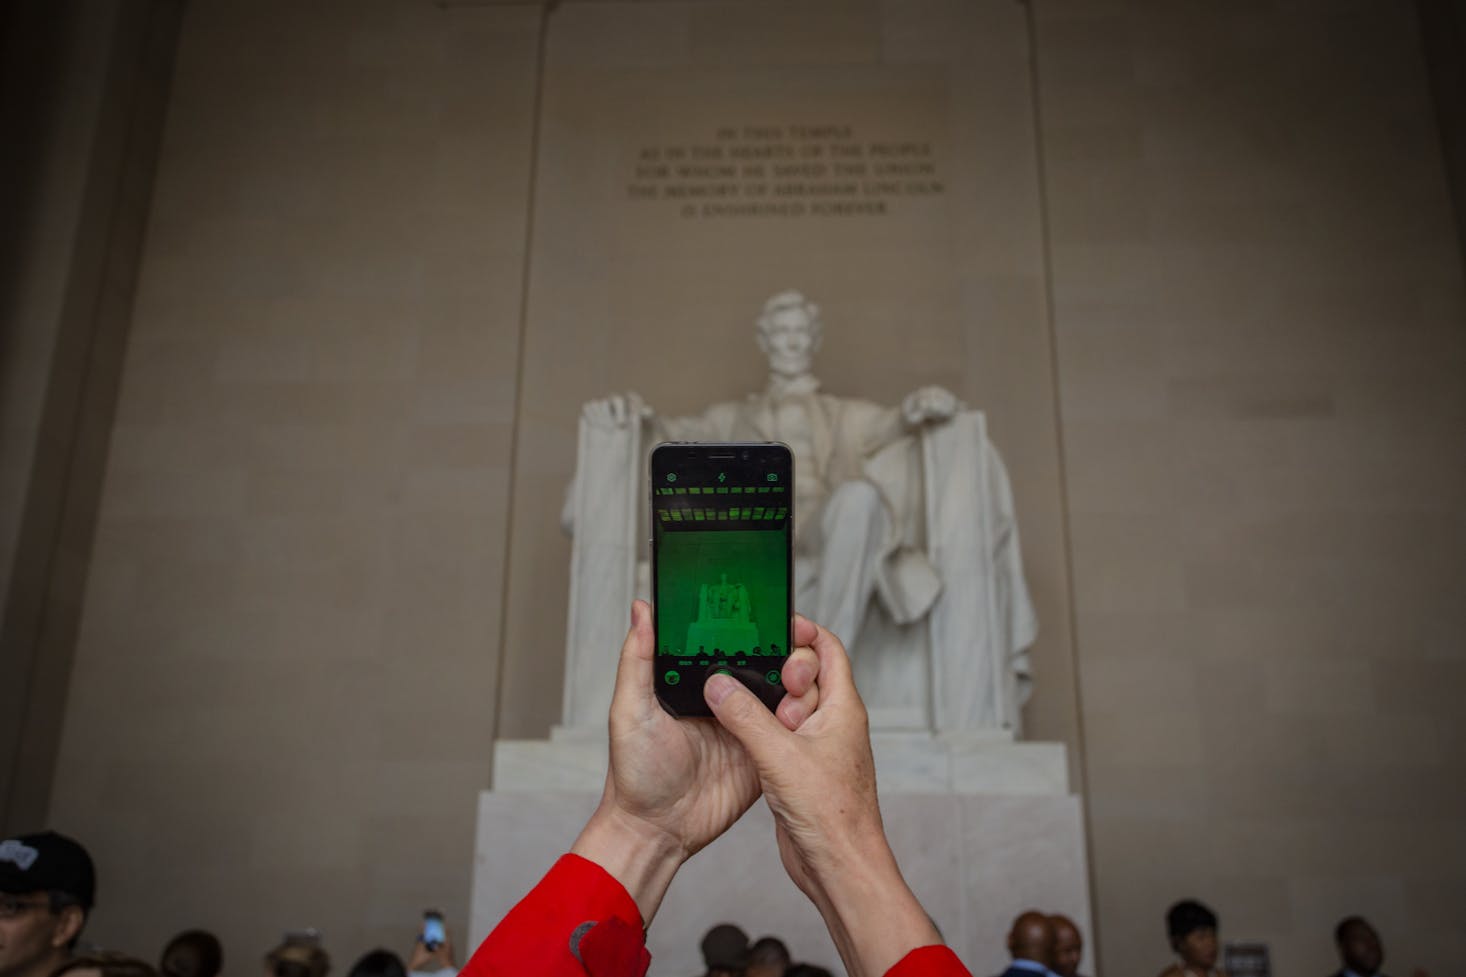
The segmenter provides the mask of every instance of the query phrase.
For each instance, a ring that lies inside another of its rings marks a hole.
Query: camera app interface
[[[660,475],[653,496],[653,521],[658,555],[655,588],[659,661],[663,662],[667,684],[676,684],[682,668],[703,673],[707,666],[761,668],[757,660],[787,657],[791,610],[789,605],[790,499],[785,483],[789,473],[752,467],[743,471],[692,466]],[[768,664],[769,673],[777,676],[781,662]]]

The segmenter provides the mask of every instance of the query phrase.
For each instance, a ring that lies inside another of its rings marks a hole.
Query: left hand
[[[915,426],[925,423],[950,419],[960,408],[960,402],[954,394],[942,387],[936,386],[926,386],[915,391],[905,398],[902,405],[902,416],[910,426]]]
[[[633,602],[631,627],[622,649],[610,713],[610,761],[602,802],[571,850],[599,864],[620,881],[638,904],[645,925],[649,925],[667,885],[681,863],[729,829],[761,794],[754,764],[738,740],[714,719],[676,719],[663,710],[653,691],[654,641],[650,605],[640,600]],[[791,730],[813,711],[818,660],[810,648],[798,648],[788,657],[782,671],[787,694],[776,712],[781,722]]]

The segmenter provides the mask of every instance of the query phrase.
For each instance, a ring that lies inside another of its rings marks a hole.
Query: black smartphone
[[[706,678],[717,671],[728,672],[752,690],[772,711],[784,695],[780,671],[791,649],[793,620],[793,457],[787,445],[769,442],[669,443],[656,445],[650,459],[652,592],[656,638],[655,691],[665,710],[678,717],[711,715],[702,694]]]
[[[433,951],[439,948],[446,940],[446,933],[443,916],[438,910],[430,909],[423,912],[423,925],[420,940],[427,950]]]

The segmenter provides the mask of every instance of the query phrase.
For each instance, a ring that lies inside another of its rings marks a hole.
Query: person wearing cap
[[[650,962],[644,935],[680,865],[729,829],[762,794],[775,818],[778,854],[788,875],[820,912],[848,973],[868,977],[971,977],[946,945],[902,876],[881,822],[867,712],[854,685],[849,658],[836,635],[800,616],[794,620],[794,650],[783,663],[781,679],[786,694],[773,713],[732,675],[712,674],[702,689],[713,718],[678,720],[664,711],[653,693],[654,645],[650,606],[639,599],[632,605],[632,624],[621,653],[610,711],[608,772],[601,802],[570,849],[490,933],[461,973],[462,977],[644,977]]]
[[[52,831],[7,838],[0,842],[0,977],[47,977],[69,961],[93,903],[95,891],[95,871],[89,854],[77,841]]]

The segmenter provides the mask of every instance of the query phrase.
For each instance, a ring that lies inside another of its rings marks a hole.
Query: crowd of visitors
[[[123,954],[86,947],[82,932],[95,897],[95,876],[90,856],[78,842],[52,831],[0,841],[0,977],[218,977],[224,970],[224,951],[217,937],[197,929],[179,933],[162,949],[157,965]],[[1063,915],[1030,910],[1016,917],[1006,939],[1012,962],[1000,977],[1078,977],[1085,942],[1077,923]],[[753,941],[740,926],[723,922],[707,931],[700,942],[706,977],[833,977],[830,970],[814,964],[796,962],[784,940],[770,934]],[[1160,972],[1160,977],[1227,977],[1219,962],[1218,917],[1202,903],[1188,899],[1174,904],[1165,916],[1166,932],[1176,960]],[[390,950],[377,949],[362,955],[347,972],[347,977],[455,977],[458,971],[451,939],[435,944],[415,943],[406,961]],[[1340,920],[1332,936],[1342,965],[1335,977],[1383,977],[1384,944],[1372,924],[1358,915]],[[260,977],[328,977],[332,970],[331,959],[314,932],[295,933],[264,954]],[[253,963],[234,972],[253,975]]]
[[[217,936],[195,928],[178,934],[162,948],[156,965],[142,958],[93,946],[84,941],[83,929],[95,902],[96,882],[94,865],[87,850],[77,841],[52,830],[0,840],[0,977],[218,977],[225,969],[224,950]],[[347,973],[347,977],[457,977],[451,938],[445,931],[441,942],[416,941],[406,963],[391,950],[379,949],[364,954]],[[326,977],[332,970],[331,959],[314,931],[292,933],[261,957],[249,956],[250,963],[233,971],[240,977]]]
[[[831,633],[801,618],[795,623],[796,648],[781,673],[787,696],[773,714],[731,676],[713,675],[705,687],[715,722],[683,724],[660,709],[651,689],[653,654],[648,607],[638,600],[622,655],[610,712],[610,767],[601,804],[568,852],[494,930],[464,970],[465,977],[584,975],[591,977],[643,977],[649,964],[643,935],[681,863],[727,830],[761,794],[775,815],[781,859],[791,878],[818,908],[851,977],[968,977],[902,878],[881,823],[867,720],[843,647]],[[199,929],[181,933],[161,949],[157,962],[84,948],[81,938],[97,892],[94,866],[86,848],[71,838],[50,831],[0,840],[0,977],[218,977],[225,969],[225,954],[217,938]],[[1015,918],[1006,942],[1013,961],[1001,977],[1078,977],[1084,937],[1072,919],[1031,909]],[[794,960],[785,942],[773,935],[754,940],[733,923],[710,928],[701,941],[706,977],[830,977],[830,971]],[[1218,965],[1218,918],[1202,903],[1183,899],[1166,913],[1166,931],[1177,959],[1159,977],[1228,977]],[[416,942],[406,963],[390,950],[376,949],[356,960],[347,977],[456,977],[458,970],[447,931]],[[315,932],[304,931],[232,971],[231,977],[329,977],[332,963]],[[1378,934],[1366,920],[1351,915],[1333,933],[1345,977],[1380,977],[1385,955]]]

